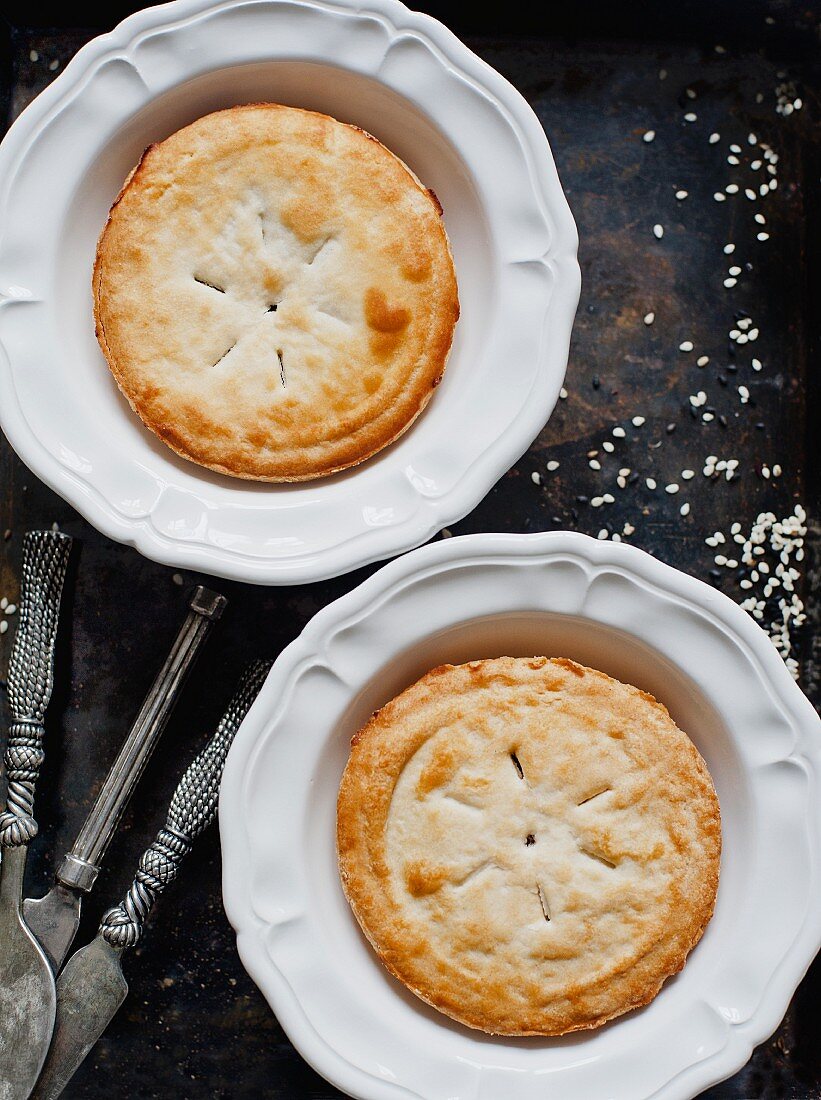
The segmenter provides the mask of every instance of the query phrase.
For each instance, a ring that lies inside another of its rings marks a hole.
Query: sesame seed
[[[695,472],[691,469],[687,468],[689,469],[685,469],[681,472],[681,476],[683,480],[690,480],[695,476]]]
[[[553,472],[558,469],[560,465],[559,461],[555,460],[551,460],[547,462],[546,467],[549,472]]]
[[[8,605],[8,600],[5,596],[0,599],[0,610],[5,611]]]
[[[760,360],[756,358],[753,358],[751,363],[753,371],[760,371],[762,368],[762,364]]]
[[[54,59],[49,63],[48,67],[49,71],[54,72],[58,69],[60,63],[58,59]]]
[[[729,274],[732,276],[736,276],[741,274],[742,269],[738,266],[734,265],[729,268]]]
[[[619,426],[613,427],[612,434],[613,436],[619,438],[624,438],[626,435],[625,429]]]
[[[757,171],[761,169],[763,162],[759,159],[755,159],[757,160],[752,161],[750,165],[751,170]]]
[[[617,484],[620,489],[625,489],[627,484],[626,477],[622,475],[618,475],[616,480]]]
[[[731,144],[729,147],[732,153],[740,154],[742,151],[741,147],[737,144]]]
[[[726,255],[732,254],[735,250],[735,244],[731,243],[725,245],[723,250]]]
[[[732,183],[727,185],[725,189],[727,194],[734,194],[738,192],[739,188],[737,184]]]
[[[750,132],[747,139],[749,145],[755,146],[758,142],[758,139],[754,132]]]
[[[675,198],[680,201],[686,199],[688,196],[688,191],[681,189],[676,191]]]
[[[710,412],[704,412],[702,415],[702,421],[706,423],[712,422],[714,418],[714,414]]]
[[[679,510],[681,516],[687,516],[690,512],[690,506],[689,502],[684,502]]]
[[[641,416],[634,416],[631,421],[634,427],[642,427],[645,423],[645,417]]]
[[[693,88],[688,87],[685,91],[686,96],[691,99],[695,99],[697,94]]]
[[[563,386],[560,390],[559,396],[561,400],[566,400],[568,396],[568,390]]]
[[[670,483],[665,486],[665,491],[669,494],[673,495],[679,492],[679,485],[676,483]]]
[[[609,441],[605,441],[601,444],[604,450],[609,453],[613,453],[615,449],[614,444]]]
[[[604,502],[603,497],[597,496],[592,498],[590,502],[591,506],[597,508],[601,506]]]
[[[657,482],[653,478],[649,477],[645,479],[646,487],[650,490],[655,490],[657,486]]]
[[[726,196],[721,192],[715,192],[713,197],[716,202],[725,202]]]
[[[734,155],[729,155],[727,158],[727,163],[734,166],[738,165],[740,162],[738,158]]]
[[[610,504],[614,503],[615,499],[612,494],[608,493],[604,493],[602,497],[604,502]]]
[[[709,140],[709,144],[716,144],[720,139],[720,134],[716,132],[710,133]]]
[[[762,225],[766,224],[766,219],[764,215],[759,213],[755,213],[754,219],[757,223]]]
[[[39,54],[36,50],[32,49],[29,54],[30,61],[36,63],[39,59]]]
[[[643,141],[648,144],[654,140],[656,135],[654,130],[647,130],[643,135]]]
[[[0,623],[0,635],[5,634],[9,627],[8,621],[4,619]]]
[[[541,485],[541,477],[538,471],[533,471],[531,474],[531,479],[535,485]]]
[[[596,470],[601,470],[601,465],[599,461],[595,459],[591,459],[589,462],[589,468]]]
[[[750,201],[754,201],[756,198],[756,192],[750,188],[745,188],[745,195]]]
[[[766,232],[759,232],[757,235],[757,241],[763,242],[769,240],[770,235]]]
[[[655,318],[655,314],[651,311],[646,314],[643,319],[645,325],[649,326],[654,323]]]
[[[662,68],[659,72],[658,76],[660,81],[665,80],[668,74],[666,69]]]
[[[699,367],[703,367],[707,365],[710,361],[708,356],[702,354],[697,360],[697,364]]]
[[[631,535],[635,530],[634,526],[627,521],[624,525],[622,533],[625,535]]]
[[[697,119],[697,115],[693,112],[687,112],[684,116],[684,120],[689,123],[694,123]]]
[[[619,470],[619,475],[625,478],[629,476],[631,472],[631,469],[627,467],[624,467]]]
[[[692,351],[694,347],[693,343],[688,340],[684,340],[679,346],[679,350],[682,352],[688,353]]]
[[[660,240],[663,236],[664,232],[663,225],[656,223],[653,228],[653,232],[656,238]]]
[[[609,534],[608,530],[605,527],[599,530],[597,537],[600,540],[604,540],[608,538]]]
[[[777,477],[781,475],[782,471],[782,467],[778,464],[773,464],[772,470],[773,476]]]
[[[724,280],[723,284],[727,289],[737,286],[737,279],[733,278],[728,278]]]
[[[6,616],[12,616],[16,613],[17,609],[17,605],[13,603],[8,603],[5,609]]]
[[[726,565],[727,559],[725,555],[719,554],[714,556],[714,560],[715,564],[721,566]]]

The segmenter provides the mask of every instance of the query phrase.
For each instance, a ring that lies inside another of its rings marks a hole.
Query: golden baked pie
[[[363,130],[318,113],[274,104],[255,104],[209,114],[148,149],[116,199],[99,242],[92,279],[97,337],[118,385],[143,422],[179,455],[224,474],[267,481],[299,481],[331,473],[361,462],[397,438],[422,411],[442,377],[459,311],[453,263],[438,201],[396,156]]]
[[[654,998],[665,979],[681,969],[712,915],[718,883],[721,840],[719,805],[701,755],[660,703],[644,692],[566,659],[502,658],[434,669],[382,708],[354,738],[338,799],[338,854],[343,887],[361,927],[386,967],[424,1001],[470,1027],[505,1035],[555,1035],[597,1026]]]

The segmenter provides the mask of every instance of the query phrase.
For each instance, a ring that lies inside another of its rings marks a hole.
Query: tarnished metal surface
[[[496,28],[530,37],[484,37],[478,10],[452,7],[450,22],[527,96],[546,128],[580,233],[583,285],[567,380],[568,395],[528,453],[453,532],[571,528],[592,533],[634,525],[629,541],[740,598],[734,574],[717,565],[704,537],[738,519],[747,529],[762,509],[784,517],[797,500],[808,506],[812,538],[799,587],[813,617],[818,615],[818,464],[809,462],[821,387],[817,368],[821,218],[810,197],[821,173],[817,4],[695,1],[668,5],[507,5],[496,10]],[[108,1099],[112,1090],[132,1098],[325,1100],[340,1095],[299,1059],[241,966],[221,904],[218,845],[209,841],[193,849],[185,890],[162,902],[129,970],[132,993],[65,1093],[74,1100]],[[154,674],[154,654],[171,643],[181,594],[170,571],[102,538],[23,468],[0,439],[0,540],[0,595],[15,596],[20,534],[27,528],[56,521],[85,544],[76,580],[71,628],[64,633],[47,750],[52,754],[38,794],[41,835],[31,852],[29,894],[40,894],[74,836],[118,747],[114,731],[136,710]],[[101,875],[98,897],[117,895],[127,889],[135,859],[163,819],[178,765],[193,749],[192,732],[215,722],[243,665],[254,656],[277,653],[321,606],[358,584],[370,569],[337,580],[284,591],[213,582],[231,598],[217,646],[208,647],[141,785],[141,812],[127,812]],[[736,1076],[708,1091],[709,1100],[821,1099],[821,963],[814,963],[781,1026]],[[779,188],[763,208],[770,239],[760,246],[747,199],[716,203],[711,195],[731,178],[726,143],[753,130],[779,153]],[[15,32],[6,96],[16,111],[53,76],[90,32]],[[613,459],[641,472],[642,482],[612,492],[616,502],[593,510],[588,502],[603,486],[586,455],[635,414],[647,418]],[[755,375],[726,337],[739,307],[753,315],[762,333],[755,347],[765,369]],[[807,632],[798,637],[803,687],[819,702],[818,655]],[[789,119],[774,112],[781,71],[796,82],[805,102]],[[741,475],[730,483],[701,477],[707,454],[739,458]],[[689,396],[704,388],[728,425],[704,424],[689,414]],[[732,231],[744,272],[732,294],[722,284],[732,261],[721,252]],[[691,467],[697,476],[676,496],[665,494],[661,478]],[[687,337],[711,356],[705,369],[677,347]],[[92,903],[80,939],[92,937],[102,910]],[[782,465],[782,477],[766,480],[754,470],[763,461]],[[697,92],[695,123],[685,123],[688,86]],[[92,17],[72,7],[64,16],[81,26]],[[747,383],[753,401],[742,407],[735,387]],[[652,473],[660,482],[654,493],[642,484]],[[661,242],[651,232],[655,222],[666,226]],[[708,143],[712,130],[723,135],[717,149]],[[641,140],[648,128],[658,133],[652,145]],[[679,515],[685,494],[692,512]],[[204,578],[184,573],[185,585]]]

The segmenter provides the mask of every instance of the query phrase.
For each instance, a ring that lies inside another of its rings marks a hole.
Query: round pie
[[[361,462],[397,438],[422,411],[442,377],[459,311],[456,279],[439,201],[394,154],[363,130],[318,113],[274,104],[255,104],[209,114],[148,149],[126,181],[99,240],[92,282],[97,336],[116,382],[143,423],[181,456],[221,473],[264,481],[299,481],[332,473]]]
[[[502,658],[434,669],[382,708],[354,738],[338,799],[338,853],[343,888],[363,931],[388,969],[424,1001],[471,1028],[504,1035],[555,1035],[595,1026],[652,1000],[666,978],[680,970],[713,913],[718,881],[721,841],[719,805],[707,768],[693,744],[652,696],[566,659]]]

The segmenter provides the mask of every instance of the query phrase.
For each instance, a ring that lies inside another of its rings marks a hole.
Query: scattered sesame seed
[[[702,421],[706,423],[712,422],[714,418],[714,414],[710,412],[704,412],[702,415]]]
[[[653,228],[653,232],[656,238],[660,240],[663,236],[664,232],[663,225],[656,223]]]
[[[566,400],[568,396],[568,390],[563,386],[560,390],[559,396],[561,400]]]
[[[5,609],[5,614],[8,616],[12,616],[16,613],[17,609],[17,605],[13,603],[8,603]]]
[[[8,600],[5,596],[0,599],[0,610],[5,610],[8,605]]]
[[[654,478],[649,477],[645,479],[646,487],[650,490],[655,490],[657,487],[657,483]]]
[[[625,522],[623,529],[622,534],[630,536],[635,530],[634,526],[628,522]]]
[[[645,423],[645,417],[641,416],[634,416],[631,421],[634,427],[642,427]]]
[[[742,152],[741,147],[737,144],[731,144],[729,147],[731,152],[738,154]]]
[[[687,516],[690,512],[690,506],[689,502],[684,502],[679,510],[681,516]]]
[[[727,163],[734,166],[739,165],[740,162],[737,156],[731,154],[727,158]]]
[[[726,196],[721,192],[715,192],[713,197],[716,202],[725,202]]]
[[[441,531],[441,538],[449,538],[453,537],[453,533],[450,529],[445,527]]]
[[[710,361],[708,356],[702,354],[697,360],[697,364],[699,367],[703,367],[707,365]]]
[[[737,193],[739,189],[738,185],[734,183],[729,183],[725,189],[727,194],[733,194]]]
[[[687,112],[684,116],[684,120],[689,123],[694,123],[697,119],[697,115],[693,112]]]
[[[757,241],[763,242],[769,240],[770,235],[766,232],[759,232],[757,235]]]
[[[729,268],[729,275],[734,276],[740,275],[742,270],[740,266],[734,265]]]
[[[762,225],[766,224],[766,219],[764,215],[759,213],[755,213],[754,219],[757,223]]]
[[[183,576],[179,573],[174,573],[172,576],[172,582],[178,586],[182,586],[184,582]]]
[[[30,62],[36,63],[39,59],[39,54],[37,50],[32,49],[29,54]]]
[[[553,472],[558,469],[560,465],[559,461],[555,460],[551,460],[547,462],[546,467],[549,472]]]
[[[735,287],[737,284],[737,279],[733,278],[726,278],[723,283],[724,286],[729,289]]]
[[[720,134],[716,132],[710,133],[709,140],[709,144],[716,144],[720,139]]]
[[[607,440],[602,443],[603,450],[609,453],[613,453],[615,449],[614,445],[611,441]]]
[[[535,485],[541,485],[541,474],[537,471],[533,471],[531,474],[531,479]]]
[[[623,438],[626,436],[626,432],[624,428],[619,426],[615,426],[612,431],[612,435],[617,438]]]
[[[8,621],[4,619],[0,623],[0,635],[5,634],[9,627]]]
[[[774,464],[772,468],[772,473],[774,477],[780,476],[782,472],[782,467],[778,464]]]
[[[609,536],[609,532],[605,527],[599,530],[597,537],[600,540],[606,540]]]
[[[732,254],[735,250],[735,244],[731,243],[725,245],[723,250],[726,255]]]
[[[665,486],[665,491],[669,494],[673,495],[679,492],[679,485],[676,483],[670,483]]]
[[[654,130],[647,130],[643,135],[643,141],[648,144],[654,140],[656,135]]]
[[[595,459],[591,459],[589,462],[589,468],[596,470],[601,470],[601,463]]]
[[[749,145],[754,146],[758,143],[758,139],[755,133],[750,132],[747,139]]]
[[[601,506],[604,502],[603,497],[597,496],[592,498],[590,502],[591,506],[597,508]]]
[[[754,201],[756,198],[756,192],[750,188],[745,188],[745,195],[750,201]]]
[[[49,71],[53,72],[58,69],[60,63],[58,59],[54,59],[49,63],[48,67]]]
[[[601,497],[605,503],[611,504],[615,502],[615,498],[610,493],[606,493]]]
[[[762,364],[760,360],[756,358],[753,358],[751,363],[753,371],[760,371],[762,368]]]
[[[686,96],[691,99],[695,99],[697,95],[696,91],[693,88],[689,87],[685,89]]]
[[[684,340],[679,346],[679,350],[682,352],[688,353],[692,351],[694,347],[693,343],[688,340]]]
[[[651,311],[646,314],[643,319],[645,325],[649,326],[654,323],[655,318],[655,314]]]
[[[695,471],[689,469],[685,469],[681,472],[681,476],[683,480],[688,480],[692,479],[695,475]]]
[[[619,470],[619,475],[625,478],[629,476],[632,470],[628,467],[624,467]]]
[[[675,192],[675,198],[680,201],[686,199],[688,196],[688,191],[681,189]]]
[[[739,385],[737,389],[740,397],[741,403],[744,404],[748,403],[750,395],[747,387],[743,385]]]
[[[658,76],[661,81],[665,80],[668,74],[666,69],[662,68],[659,72]]]

